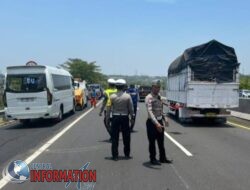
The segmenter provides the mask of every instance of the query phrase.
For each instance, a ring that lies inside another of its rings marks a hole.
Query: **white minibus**
[[[15,66],[7,67],[6,77],[4,89],[4,98],[5,114],[7,119],[17,119],[24,123],[28,122],[32,119],[45,118],[55,118],[59,121],[62,120],[63,114],[70,112],[75,112],[74,93],[72,76],[69,72],[61,68],[56,68],[47,66],[37,65],[31,66]]]

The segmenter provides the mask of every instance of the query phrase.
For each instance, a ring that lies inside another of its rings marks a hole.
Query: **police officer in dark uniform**
[[[130,95],[132,99],[134,111],[135,117],[135,121],[136,119],[137,108],[138,98],[139,96],[137,88],[136,89],[134,84],[131,84],[127,90],[126,91],[129,95],[130,93]],[[131,131],[133,131],[134,125],[131,125]]]
[[[122,79],[118,79],[116,82],[117,92],[116,94],[112,94],[110,97],[111,103],[111,108],[113,117],[112,118],[111,132],[112,138],[112,154],[113,160],[117,161],[118,159],[118,150],[119,134],[120,128],[122,133],[123,138],[124,150],[125,159],[130,159],[130,137],[131,139],[129,121],[130,118],[132,125],[134,122],[134,118],[133,105],[132,100],[130,95],[123,91],[126,84],[126,81]]]
[[[161,163],[172,163],[172,160],[167,159],[164,146],[164,123],[168,122],[163,120],[166,118],[163,116],[163,105],[161,100],[161,96],[159,94],[161,83],[160,85],[160,80],[156,80],[152,82],[152,88],[151,93],[146,96],[145,101],[148,114],[148,118],[146,122],[147,130],[147,134],[149,142],[149,146],[150,160],[151,164],[156,165],[161,165]],[[156,152],[155,143],[156,139],[158,144],[159,150],[159,160],[160,161],[156,160]]]

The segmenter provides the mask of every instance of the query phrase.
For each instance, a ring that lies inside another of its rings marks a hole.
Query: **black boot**
[[[166,163],[170,164],[173,163],[173,160],[170,160],[166,158],[164,159],[160,159],[161,164],[162,163]]]
[[[158,160],[154,159],[155,160],[151,160],[150,163],[153,165],[161,165],[161,164]]]

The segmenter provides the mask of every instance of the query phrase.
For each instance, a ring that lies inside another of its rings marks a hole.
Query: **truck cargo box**
[[[168,70],[168,76],[173,76],[180,73],[183,70],[189,67],[192,71],[192,80],[201,81],[205,81],[228,82],[234,82],[234,73],[235,69],[239,66],[235,52],[233,48],[225,45],[215,40],[210,41],[210,42],[197,46],[190,48],[185,50],[184,53],[171,63]]]
[[[215,40],[213,40],[207,43],[184,50],[184,53],[172,62],[168,69],[167,86],[167,95],[166,93],[167,100],[170,106],[170,111],[180,116],[177,117],[192,117],[192,114],[198,116],[203,116],[199,113],[206,113],[206,109],[210,112],[211,110],[218,115],[226,110],[226,109],[238,107],[239,103],[239,64],[237,60],[237,57],[233,48],[225,45]],[[193,114],[195,110],[196,114]]]

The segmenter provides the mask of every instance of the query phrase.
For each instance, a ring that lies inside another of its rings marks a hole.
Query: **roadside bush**
[[[3,103],[2,95],[0,93],[0,110],[2,110],[4,108]]]

